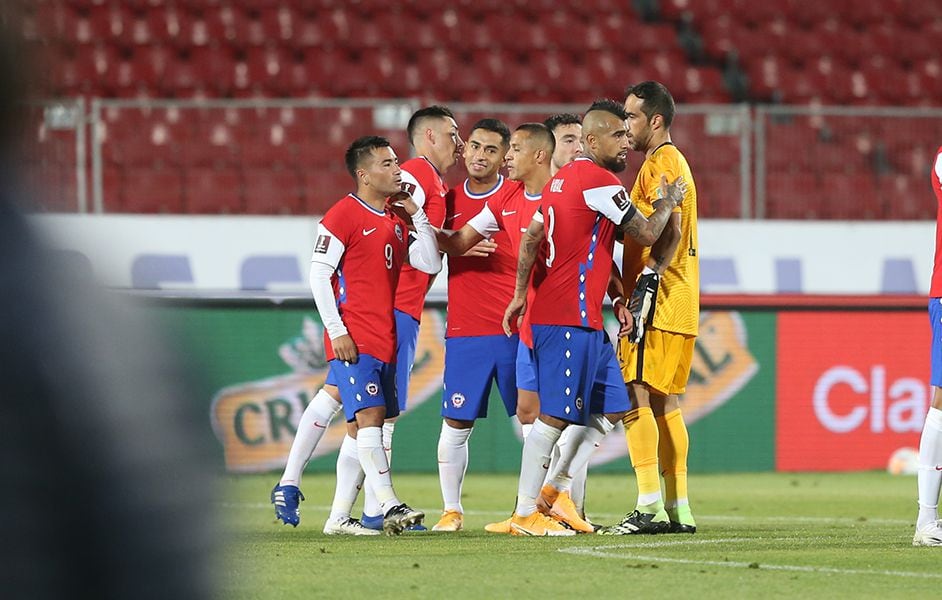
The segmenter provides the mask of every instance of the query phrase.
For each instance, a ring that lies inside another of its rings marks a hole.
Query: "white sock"
[[[357,450],[360,463],[365,473],[366,484],[371,487],[380,505],[383,514],[400,503],[393,490],[389,464],[382,443],[382,427],[367,427],[358,429]]]
[[[563,447],[571,443],[573,432],[579,426],[571,425],[564,429],[552,451],[549,468],[547,474],[547,483],[551,485],[560,491],[568,491],[572,480],[566,481],[559,477],[559,463]]]
[[[938,519],[938,506],[940,495],[940,484],[942,484],[942,471],[937,469],[942,466],[942,410],[930,407],[928,411],[920,441],[919,452],[919,469],[917,479],[919,507],[919,515],[917,521],[917,529]]]
[[[377,498],[372,489],[367,485],[364,491],[364,503],[363,514],[369,516],[376,516],[384,514]],[[383,424],[382,431],[383,447],[387,457],[387,461],[391,466],[391,461],[392,439],[396,423],[388,422]]]
[[[566,429],[573,430],[566,444],[560,446],[560,459],[551,481],[552,485],[561,491],[570,491],[573,483],[573,474],[587,468],[589,460],[607,433],[613,430],[614,426],[603,414],[592,414],[587,426],[571,426]]]
[[[463,508],[460,501],[462,486],[468,463],[469,448],[468,441],[473,428],[461,429],[454,428],[443,421],[438,446],[438,466],[442,493],[445,511],[456,511],[463,514]]]
[[[359,460],[356,440],[348,435],[343,440],[337,459],[336,468],[337,480],[335,494],[329,519],[337,521],[344,520],[350,517],[352,508],[364,481],[365,474]]]
[[[533,424],[522,424],[521,427],[521,433],[524,440],[527,438],[533,427]]]
[[[587,473],[589,465],[587,461],[582,468],[572,473],[572,480],[570,494],[574,505],[580,515],[584,516],[585,495],[587,479]]]
[[[341,410],[341,404],[335,400],[322,388],[310,402],[303,413],[299,423],[297,433],[291,447],[288,459],[280,484],[300,486],[301,475],[314,450],[336,414]]]
[[[561,434],[561,430],[555,428],[537,419],[525,441],[523,447],[516,513],[521,516],[528,516],[536,512],[536,498],[539,494],[547,473],[549,465],[549,459],[553,448]]]

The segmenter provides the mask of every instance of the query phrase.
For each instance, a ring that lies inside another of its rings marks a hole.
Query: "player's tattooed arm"
[[[652,245],[647,262],[647,266],[654,270],[658,275],[662,275],[672,261],[680,244],[682,232],[681,231],[681,214],[674,212],[669,215],[667,224],[655,243]]]
[[[536,220],[532,220],[521,240],[520,250],[518,256],[517,273],[515,295],[524,296],[526,295],[532,269],[535,263],[539,247],[545,237],[544,226],[543,222]]]
[[[514,296],[506,308],[502,324],[505,333],[508,337],[512,335],[514,328],[513,323],[519,331],[519,325],[526,308],[526,298],[530,277],[540,245],[545,235],[543,222],[534,218],[521,240],[518,258],[516,284]]]
[[[619,225],[619,232],[629,236],[643,245],[650,246],[655,243],[660,236],[674,208],[681,204],[686,191],[686,184],[682,177],[678,177],[674,182],[667,183],[666,176],[661,175],[660,192],[661,199],[654,203],[655,211],[647,219],[639,211],[634,211],[630,219]]]

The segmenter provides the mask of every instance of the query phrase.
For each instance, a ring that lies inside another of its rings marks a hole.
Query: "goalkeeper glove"
[[[639,343],[643,338],[645,326],[650,324],[653,319],[654,310],[658,288],[659,278],[657,273],[648,267],[646,267],[639,278],[628,303],[629,310],[633,321],[633,328],[629,336],[629,343]]]

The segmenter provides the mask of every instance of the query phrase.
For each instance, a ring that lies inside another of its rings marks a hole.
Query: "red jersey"
[[[496,252],[487,258],[478,257],[448,256],[448,311],[446,337],[465,337],[503,334],[502,321],[504,310],[513,296],[515,284],[517,257],[515,250],[520,242],[513,244],[506,230],[495,229],[480,233],[498,244]],[[508,210],[505,206],[509,198],[521,196],[522,184],[506,180],[500,174],[496,185],[489,191],[479,194],[471,193],[467,179],[463,186],[449,191],[446,197],[446,211],[445,228],[457,230],[487,207],[498,215]]]
[[[320,222],[319,233],[312,255],[312,261],[325,263],[335,267],[332,283],[340,315],[359,352],[387,363],[395,362],[396,334],[393,305],[401,270],[408,251],[408,230],[404,221],[389,211],[377,211],[350,193],[331,207]],[[325,348],[327,360],[335,358],[330,340],[325,330]]]
[[[402,189],[410,193],[418,206],[423,208],[432,227],[442,228],[445,217],[445,198],[447,187],[440,173],[426,158],[421,156],[409,160],[402,164]],[[402,269],[394,307],[420,321],[426,295],[434,277],[405,264]]]
[[[486,207],[470,221],[470,225],[481,234],[486,236],[498,231],[506,232],[510,242],[510,251],[513,255],[514,265],[514,275],[511,281],[510,295],[501,310],[501,322],[507,304],[513,295],[516,279],[516,263],[522,238],[540,207],[542,194],[532,195],[527,193],[523,184],[518,183],[514,193],[506,195],[502,204],[489,201]],[[542,280],[542,271],[540,259],[545,256],[541,252],[531,274],[527,298],[528,307],[532,302],[534,297],[534,283]],[[530,312],[526,311],[520,329],[520,338],[528,347],[532,347],[532,335],[529,325]]]
[[[602,305],[608,287],[616,225],[633,216],[636,210],[629,198],[628,193],[614,174],[587,158],[578,158],[562,168],[543,189],[542,212],[545,223],[545,278],[537,284],[535,297],[530,310],[532,324],[580,326],[599,330],[603,328]]]
[[[937,199],[937,218],[936,241],[933,272],[930,287],[930,298],[942,297],[942,147],[940,147],[937,152],[931,175],[932,187]]]

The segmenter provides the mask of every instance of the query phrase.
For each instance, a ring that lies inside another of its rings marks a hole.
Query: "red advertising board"
[[[779,314],[777,337],[776,467],[781,471],[840,471],[885,468],[892,451],[905,446],[916,447],[930,399],[929,372],[930,329],[927,312],[784,312]]]

